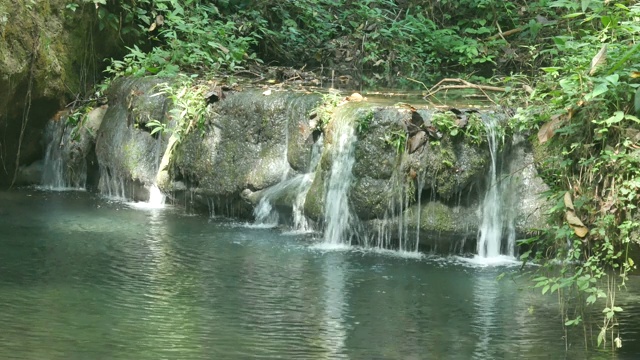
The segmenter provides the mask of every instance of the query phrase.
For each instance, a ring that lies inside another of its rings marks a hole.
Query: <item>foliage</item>
[[[100,6],[96,3],[101,28],[109,26],[124,35],[129,35],[138,41],[127,48],[129,52],[123,60],[112,59],[111,64],[106,71],[115,76],[139,76],[151,74],[162,76],[169,76],[177,74],[179,70],[195,72],[224,69],[233,69],[245,61],[256,59],[254,54],[250,54],[249,49],[251,45],[256,43],[257,37],[241,36],[238,24],[223,17],[216,6],[206,1],[198,0],[183,1],[177,0],[131,0],[119,3],[118,7]]]
[[[636,116],[640,107],[636,102],[639,84],[635,79],[640,61],[640,27],[636,24],[640,13],[640,5],[621,1],[573,1],[559,0],[550,2],[549,6],[563,13],[562,19],[571,31],[553,38],[554,45],[541,51],[555,59],[550,66],[543,68],[544,73],[529,99],[533,106],[521,109],[510,125],[517,130],[538,130],[537,161],[541,174],[552,188],[546,196],[554,205],[549,214],[552,224],[538,236],[520,242],[525,250],[521,257],[524,262],[534,260],[545,264],[533,280],[543,293],[558,293],[564,309],[564,326],[578,326],[590,316],[583,306],[598,304],[602,309],[602,324],[597,334],[597,346],[609,343],[613,347],[623,346],[618,333],[617,315],[624,310],[615,303],[616,291],[626,283],[628,273],[636,266],[629,253],[630,245],[638,243],[640,220],[637,210],[640,191],[640,119]],[[575,298],[579,300],[579,306],[573,306]]]
[[[445,112],[439,112],[432,115],[431,121],[433,125],[440,131],[449,135],[453,137],[457,136],[460,132],[460,127],[456,124],[457,119],[456,115],[450,111]]]
[[[395,150],[398,155],[402,154],[406,151],[407,141],[407,132],[403,129],[401,130],[395,130],[385,134],[382,140],[384,140],[386,144],[390,145]]]
[[[75,141],[79,140],[80,136],[80,130],[84,124],[88,113],[91,112],[96,104],[95,101],[90,101],[79,107],[72,109],[66,119],[66,126],[71,126],[70,138]]]
[[[129,53],[125,59],[114,59],[108,71],[113,75],[174,74],[179,70],[195,71],[232,70],[247,66],[260,59],[285,65],[302,66],[307,65],[344,74],[356,74],[369,85],[384,83],[390,86],[416,86],[408,78],[432,81],[445,75],[477,72],[486,77],[498,72],[504,74],[514,71],[530,71],[551,58],[551,54],[543,54],[538,50],[546,43],[541,38],[554,23],[546,19],[555,14],[555,9],[546,5],[548,0],[533,1],[465,0],[461,1],[415,0],[400,2],[388,0],[368,0],[355,2],[344,0],[279,0],[264,2],[242,0],[211,3],[204,0],[127,0],[120,2],[101,0],[75,0],[66,7],[74,11],[81,4],[95,5],[100,28],[108,28],[118,32],[126,43]],[[516,30],[508,42],[502,31]]]
[[[367,132],[372,121],[374,117],[374,112],[372,109],[368,109],[363,112],[364,113],[358,114],[356,121],[356,130],[357,134],[363,134]]]
[[[315,108],[311,110],[310,114],[310,118],[315,119],[316,123],[316,129],[320,130],[324,130],[326,126],[331,120],[333,113],[335,109],[345,98],[337,91],[330,91],[330,92],[323,94],[321,100]]]
[[[203,134],[206,128],[207,114],[207,105],[204,95],[207,89],[205,85],[195,83],[195,77],[182,75],[177,80],[174,84],[164,83],[157,85],[160,91],[152,96],[166,95],[171,99],[173,105],[170,111],[170,120],[175,122],[175,127],[169,127],[169,125],[156,120],[151,121],[145,125],[151,129],[151,134],[160,133],[160,134],[171,133],[177,143],[181,142],[184,136],[188,134],[194,129],[199,129]]]
[[[481,145],[486,139],[486,126],[480,117],[477,113],[469,113],[464,115],[466,118],[466,124],[462,128],[458,123],[458,119],[457,115],[450,111],[434,113],[431,119],[432,125],[439,131],[453,137],[462,135],[469,141],[477,145]],[[504,129],[500,129],[499,132],[504,132]]]

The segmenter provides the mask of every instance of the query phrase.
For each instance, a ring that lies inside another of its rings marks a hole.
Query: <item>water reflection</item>
[[[244,228],[195,216],[186,217],[170,209],[132,209],[125,205],[92,198],[90,194],[63,194],[33,193],[31,197],[0,195],[0,358],[29,359],[249,359],[401,359],[582,358],[610,357],[610,352],[584,351],[581,331],[571,334],[565,347],[556,298],[527,290],[521,281],[511,278],[517,267],[481,267],[476,264],[439,258],[405,258],[348,249],[311,249],[303,238],[280,235],[277,230]],[[633,289],[640,281],[632,278],[628,295],[619,294],[617,301],[624,309],[620,325],[624,346],[617,358],[638,358],[640,304]],[[504,271],[508,275],[499,283],[495,278]]]
[[[487,276],[479,276],[477,272],[474,277],[473,286],[475,314],[473,322],[474,331],[478,336],[475,346],[473,357],[477,359],[486,359],[491,357],[490,348],[492,337],[491,331],[495,328],[495,323],[496,316],[500,316],[501,312],[496,307],[499,299],[498,292],[498,284],[495,279]]]
[[[347,264],[342,253],[330,253],[325,255],[323,266],[324,290],[324,314],[323,312],[324,331],[320,333],[324,347],[327,351],[325,359],[340,359],[347,358],[344,351],[347,334],[345,326],[345,308],[347,305],[346,299],[348,294],[345,288],[345,280]]]

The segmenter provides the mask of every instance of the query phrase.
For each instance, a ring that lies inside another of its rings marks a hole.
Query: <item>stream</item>
[[[582,330],[573,330],[565,342],[556,296],[541,296],[539,289],[531,290],[526,278],[518,278],[519,264],[491,266],[458,257],[410,256],[391,251],[364,250],[350,247],[327,251],[317,244],[323,240],[321,234],[292,234],[277,228],[267,228],[224,219],[185,214],[183,209],[167,207],[159,209],[110,200],[84,191],[57,192],[23,189],[0,194],[0,359],[411,359],[637,359],[640,351],[640,279],[632,277],[627,291],[618,293],[617,305],[624,307],[620,325],[623,347],[614,354],[591,346],[585,350]]]

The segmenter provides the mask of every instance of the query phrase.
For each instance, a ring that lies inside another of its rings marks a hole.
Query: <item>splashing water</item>
[[[489,186],[481,207],[482,215],[482,221],[478,232],[477,253],[480,258],[495,258],[501,256],[503,244],[502,243],[503,237],[507,237],[508,243],[506,244],[505,255],[513,257],[515,253],[515,227],[513,224],[513,217],[506,215],[505,203],[506,196],[509,190],[509,181],[507,178],[498,180],[498,150],[497,137],[498,120],[494,117],[486,117],[485,123],[491,158],[491,164],[488,179]]]
[[[332,123],[333,138],[331,143],[332,158],[333,160],[328,180],[325,198],[325,203],[324,216],[325,222],[324,242],[327,244],[349,244],[348,232],[352,219],[348,201],[348,193],[353,181],[352,169],[355,162],[355,148],[356,136],[353,124],[349,121],[352,117],[350,112],[342,110],[339,114],[335,114]]]
[[[45,133],[45,138],[47,141],[41,184],[45,188],[51,190],[62,190],[85,189],[87,176],[86,161],[83,159],[81,168],[72,168],[65,160],[70,154],[71,148],[66,145],[69,131],[68,131],[64,121],[50,121],[47,125]]]
[[[166,197],[160,190],[157,185],[153,184],[149,189],[149,199],[147,203],[151,206],[153,207],[160,208],[164,207],[166,199]]]

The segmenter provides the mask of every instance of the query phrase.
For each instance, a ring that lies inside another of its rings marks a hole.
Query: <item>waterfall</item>
[[[290,204],[294,207],[301,193],[306,194],[312,182],[312,174],[300,174],[283,181],[269,188],[264,190],[261,194],[260,200],[254,210],[254,215],[256,224],[274,226],[278,225],[280,216],[274,208],[273,204],[278,202],[283,203]],[[294,214],[295,217],[295,209]]]
[[[149,206],[155,207],[159,208],[164,206],[166,198],[165,196],[160,190],[157,185],[153,184],[149,189],[149,198],[148,202]]]
[[[485,123],[491,158],[491,162],[488,177],[488,188],[481,206],[481,224],[478,232],[477,251],[480,258],[493,258],[498,257],[503,254],[513,257],[515,253],[515,227],[513,223],[513,217],[508,215],[505,204],[509,189],[509,178],[498,179],[499,169],[498,148],[497,129],[500,121],[493,116],[490,116],[485,119]],[[508,241],[503,252],[503,246],[502,242],[504,237],[507,237]]]
[[[328,178],[325,200],[324,218],[325,222],[324,243],[332,245],[349,244],[348,233],[352,218],[349,206],[348,193],[353,181],[352,169],[355,162],[355,149],[356,135],[352,122],[352,112],[342,110],[339,114],[335,114],[329,126],[331,126],[332,139],[330,143],[332,156],[332,162],[331,171]]]
[[[280,220],[280,215],[274,208],[274,203],[279,202],[287,205],[291,205],[293,229],[299,232],[307,232],[312,230],[304,213],[304,206],[307,194],[311,186],[315,174],[312,170],[316,169],[321,157],[321,151],[323,144],[323,140],[321,136],[314,144],[312,148],[311,157],[308,172],[303,174],[299,174],[289,179],[284,179],[279,183],[263,191],[259,201],[254,210],[255,223],[259,225],[275,226],[279,224]]]
[[[418,191],[418,198],[421,199],[421,186],[424,186],[424,181],[417,180],[418,189],[415,188],[415,183],[411,180],[406,179],[403,174],[396,173],[392,181],[392,195],[389,201],[388,206],[383,218],[378,222],[373,243],[367,244],[382,250],[389,250],[396,247],[392,242],[392,239],[398,239],[397,250],[401,253],[418,253],[419,239],[420,213],[420,202],[418,203],[416,228],[417,234],[415,240],[410,235],[410,220],[413,214],[408,210],[415,192]]]
[[[100,166],[100,178],[98,187],[101,194],[111,199],[124,200],[126,199],[125,184],[124,178],[115,174],[107,168],[103,166]]]
[[[82,158],[82,166],[78,168],[66,162],[71,158],[73,149],[69,144],[72,140],[64,120],[55,121],[51,120],[47,125],[45,132],[46,149],[41,184],[44,188],[56,190],[75,189],[84,189],[86,185],[86,161]]]

